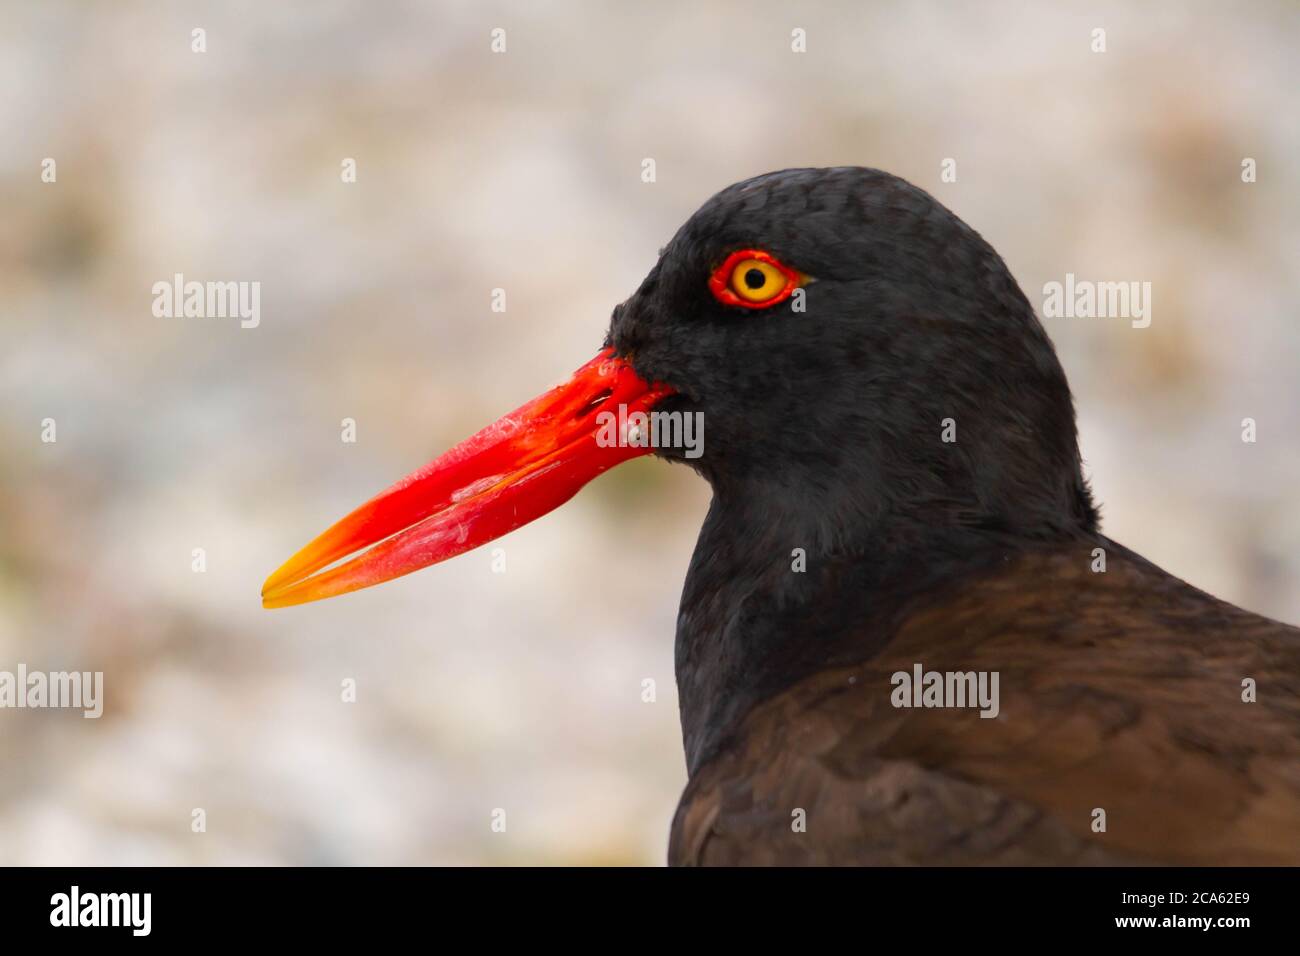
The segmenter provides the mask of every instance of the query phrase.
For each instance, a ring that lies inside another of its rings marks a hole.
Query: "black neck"
[[[758,703],[823,668],[853,664],[869,659],[887,643],[915,600],[1018,551],[1087,531],[1047,526],[1039,536],[980,524],[928,527],[901,514],[874,516],[837,514],[825,501],[815,506],[798,488],[770,486],[728,490],[715,487],[715,495],[700,535],[685,583],[674,650],[688,772],[692,774],[716,751],[736,722]],[[797,572],[795,549],[804,549],[805,569]]]

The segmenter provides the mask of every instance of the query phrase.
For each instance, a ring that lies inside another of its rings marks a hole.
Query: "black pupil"
[[[762,271],[756,268],[750,268],[744,275],[743,280],[745,284],[749,289],[756,290],[762,288],[766,282],[766,277]]]

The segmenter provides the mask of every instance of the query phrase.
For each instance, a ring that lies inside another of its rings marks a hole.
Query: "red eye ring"
[[[709,289],[716,299],[725,304],[750,309],[764,309],[779,303],[790,297],[794,291],[806,282],[806,277],[801,273],[785,265],[764,250],[742,249],[731,253],[713,273],[708,282]],[[785,281],[774,293],[760,300],[743,298],[732,289],[733,278],[738,266],[748,261],[765,264],[775,270]]]

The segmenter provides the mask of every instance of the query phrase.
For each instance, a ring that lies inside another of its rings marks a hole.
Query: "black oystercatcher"
[[[637,291],[614,311],[603,351],[564,384],[510,414],[355,511],[295,555],[265,583],[264,606],[284,607],[376,584],[479,546],[555,508],[601,471],[648,451],[686,462],[711,483],[714,495],[684,586],[675,646],[688,779],[671,834],[670,863],[1300,863],[1300,631],[1228,605],[1178,580],[1103,535],[1080,465],[1071,395],[1050,341],[1000,257],[981,237],[925,192],[876,169],[785,170],[733,185],[712,198],[679,230]],[[704,415],[703,448],[649,447],[658,426],[643,413]]]

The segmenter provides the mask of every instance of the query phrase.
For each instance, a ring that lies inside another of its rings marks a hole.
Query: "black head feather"
[[[1095,527],[1096,515],[1081,475],[1071,395],[1049,339],[1001,258],[978,234],[927,193],[883,171],[854,167],[776,171],[730,186],[706,202],[676,234],[638,290],[614,312],[608,339],[646,378],[664,381],[682,393],[663,409],[704,412],[703,456],[692,462],[720,494],[747,494],[770,484],[786,488],[828,545],[853,529],[907,537],[915,527],[977,527],[1036,537]],[[800,313],[792,299],[762,311],[723,305],[707,289],[708,276],[729,253],[741,248],[761,248],[811,277]],[[956,442],[942,442],[945,418],[954,422]]]

